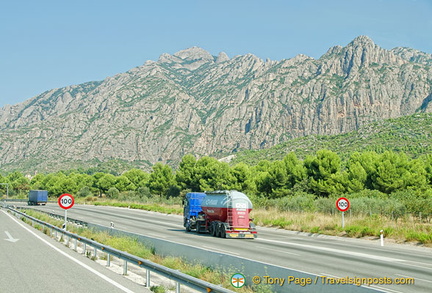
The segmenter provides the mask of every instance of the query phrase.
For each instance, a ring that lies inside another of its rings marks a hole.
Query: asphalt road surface
[[[407,245],[400,245],[387,243],[382,247],[379,240],[364,240],[327,236],[314,236],[277,229],[257,227],[258,238],[253,240],[239,239],[224,239],[191,232],[186,233],[182,225],[183,221],[181,216],[173,215],[168,215],[131,209],[85,205],[76,205],[67,212],[69,217],[109,227],[112,221],[117,229],[168,240],[209,250],[242,257],[313,274],[320,276],[322,281],[348,277],[371,278],[393,282],[392,285],[384,284],[375,284],[370,287],[385,292],[432,292],[432,249]],[[41,206],[35,208],[60,214],[65,214],[55,203]],[[393,284],[396,282],[405,284]]]
[[[145,288],[107,269],[84,256],[77,253],[38,231],[19,221],[0,208],[0,292],[16,293],[29,292],[54,292],[58,293],[67,292],[105,293],[116,292],[152,292]]]

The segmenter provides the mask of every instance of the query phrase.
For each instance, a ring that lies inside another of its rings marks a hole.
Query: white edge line
[[[38,235],[36,233],[25,226],[17,220],[15,218],[4,211],[1,211],[7,215],[18,224],[26,230],[42,241],[49,246],[58,252],[62,254],[79,265],[83,267],[101,278],[120,289],[125,292],[131,293],[135,293],[134,292],[125,287],[118,283],[112,280],[106,276],[80,261],[69,255],[53,245]]]
[[[398,276],[400,276],[408,278],[412,278],[416,280],[420,280],[426,282],[432,283],[432,281],[423,279],[410,276],[399,274],[395,274]]]
[[[232,254],[237,256],[241,256],[240,255],[239,253],[236,253],[220,249],[211,247],[209,246],[201,246],[208,249],[205,250],[209,251],[224,252],[222,253],[228,254]]]
[[[397,293],[401,293],[403,292],[392,289],[381,287],[374,285],[366,286],[362,285],[362,287],[369,288],[369,287],[371,288],[375,288],[380,290],[384,290],[381,292],[390,292]]]

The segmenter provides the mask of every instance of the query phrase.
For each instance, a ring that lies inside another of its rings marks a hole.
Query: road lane
[[[292,269],[319,275],[343,277],[352,276],[367,278],[380,278],[384,277],[395,278],[404,275],[415,278],[415,285],[408,285],[376,286],[384,289],[388,292],[431,292],[432,288],[432,249],[401,245],[387,244],[383,247],[379,246],[379,241],[369,241],[328,236],[313,237],[278,229],[258,227],[259,237],[254,240],[240,240],[215,238],[208,235],[201,235],[194,233],[186,233],[182,225],[182,217],[122,208],[96,206],[76,205],[67,213],[70,217],[106,226],[113,222],[118,229],[177,242],[192,246],[196,246],[213,251],[222,251],[227,254],[238,256]],[[46,206],[38,209],[55,211],[61,215],[61,210],[54,206]]]
[[[4,210],[0,210],[0,260],[0,269],[1,275],[0,288],[7,288],[7,292],[125,292],[151,292],[143,287],[105,268],[85,257],[69,249],[41,232],[27,226],[8,214]],[[19,240],[15,242],[9,241],[5,231],[9,232],[12,237]]]

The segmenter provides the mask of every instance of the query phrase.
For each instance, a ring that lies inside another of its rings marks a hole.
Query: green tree
[[[178,169],[175,176],[178,184],[182,189],[189,189],[192,191],[200,191],[199,183],[196,179],[196,165],[197,161],[194,155],[188,154],[183,156]]]
[[[348,167],[349,168],[357,163],[359,163],[365,172],[366,172],[366,176],[365,187],[369,189],[374,189],[372,176],[376,173],[377,164],[380,158],[380,154],[379,156],[376,152],[366,152],[358,153],[360,152],[356,152],[351,155],[349,160]],[[360,172],[362,171],[360,170],[356,170]],[[360,174],[357,175],[361,176]]]
[[[235,179],[230,172],[230,168],[228,164],[223,162],[219,162],[217,159],[209,157],[202,157],[197,161],[196,166],[196,171],[195,175],[193,179],[193,184],[199,185],[199,190],[203,191],[216,190],[220,190],[229,189],[232,184],[235,183]]]
[[[309,186],[314,193],[321,196],[328,196],[346,191],[342,183],[341,164],[341,158],[335,153],[328,150],[321,150],[317,152],[315,157],[308,156],[304,162],[306,168],[306,172],[309,178]]]
[[[116,199],[118,198],[120,193],[118,189],[115,187],[110,187],[106,193],[106,195],[108,198],[112,198]]]
[[[99,179],[96,184],[99,190],[100,194],[106,193],[111,187],[114,187],[116,181],[116,177],[114,175],[107,173],[109,174],[105,174],[101,177]]]
[[[162,196],[163,195],[167,196],[169,189],[176,185],[176,183],[173,171],[171,167],[167,165],[161,163],[157,163],[152,167],[153,171],[150,174],[149,184],[148,186],[152,194],[158,195]]]
[[[45,177],[46,176],[42,173],[39,173],[32,177],[32,179],[30,181],[30,185],[31,189],[35,190],[39,190],[44,189],[43,186],[43,181]]]
[[[402,190],[408,187],[419,188],[426,186],[426,171],[423,164],[420,160],[410,161],[406,155],[402,153],[397,153],[389,151],[385,151],[380,157],[376,165],[376,170],[372,177],[372,185],[375,189],[388,194],[398,190]]]
[[[13,189],[20,193],[22,193],[26,192],[30,190],[30,181],[28,178],[24,177],[20,177],[13,181],[12,184],[11,183]]]
[[[130,182],[134,184],[136,188],[143,187],[147,186],[150,177],[149,173],[145,172],[144,171],[139,169],[134,168],[129,170],[122,174],[125,176],[130,180]]]
[[[51,173],[47,175],[43,178],[41,186],[42,186],[44,190],[47,190],[50,196],[60,196],[61,194],[66,192],[63,187],[63,181],[66,180],[66,175],[62,172],[58,172],[56,173]]]
[[[125,191],[132,191],[136,190],[136,187],[134,183],[130,181],[128,177],[123,175],[122,175],[118,177],[117,177],[115,185],[118,191],[122,192]]]
[[[72,180],[74,187],[75,185],[74,190],[80,190],[84,187],[89,187],[89,189],[92,193],[96,193],[98,188],[94,188],[94,182],[95,180],[93,176],[87,174],[77,173],[71,172],[68,176],[69,179]]]
[[[267,172],[258,172],[256,176],[254,177],[255,183],[257,187],[257,191],[263,194],[267,197],[270,197],[273,191],[270,173],[266,171]]]
[[[287,172],[285,163],[282,161],[275,161],[270,168],[268,173],[268,177],[263,181],[270,185],[271,193],[268,195],[272,198],[281,197],[287,194],[288,192],[287,188],[289,184],[289,177]]]
[[[423,162],[424,167],[426,172],[426,179],[428,184],[431,185],[432,185],[432,154],[428,154],[421,157],[421,159]]]
[[[367,180],[367,173],[363,167],[362,166],[360,162],[356,161],[352,161],[350,160],[347,165],[347,170],[343,173],[342,178],[343,176],[343,184],[345,188],[348,193],[357,192],[358,192],[365,189]]]
[[[24,178],[24,176],[21,172],[15,171],[16,172],[9,173],[6,177],[8,181],[12,183],[13,182],[20,179]]]
[[[235,181],[230,187],[230,189],[233,189],[241,191],[249,192],[253,192],[256,190],[256,186],[254,181],[252,177],[251,171],[248,165],[244,163],[239,163],[230,169],[233,177]]]
[[[287,178],[286,185],[287,188],[293,188],[295,184],[301,182],[306,175],[306,170],[303,164],[303,162],[298,159],[294,152],[291,152],[285,156],[283,160],[287,174]]]

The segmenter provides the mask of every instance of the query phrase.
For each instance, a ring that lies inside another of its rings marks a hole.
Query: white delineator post
[[[380,240],[381,246],[384,246],[384,237],[383,230],[380,230]]]

